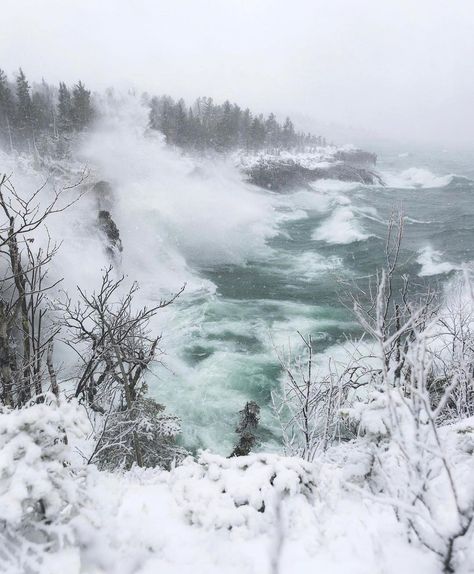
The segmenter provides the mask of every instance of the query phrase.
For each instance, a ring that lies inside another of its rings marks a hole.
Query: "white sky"
[[[190,98],[210,94],[218,100],[230,99],[264,112],[277,111],[365,129],[393,139],[474,146],[474,0],[63,0],[1,0],[0,66],[12,74],[20,64],[31,81],[44,78],[51,82],[84,80],[91,88],[133,85],[140,89]]]

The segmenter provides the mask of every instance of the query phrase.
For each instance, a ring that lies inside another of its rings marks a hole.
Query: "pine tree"
[[[179,146],[186,147],[189,141],[188,134],[187,116],[185,103],[183,99],[180,99],[176,105],[174,111],[175,128],[175,132],[174,143]]]
[[[248,151],[251,147],[250,136],[252,121],[252,116],[250,111],[247,107],[244,111],[241,118],[239,129],[239,145],[244,148]]]
[[[177,145],[181,147],[203,150],[208,148],[223,152],[238,148],[258,150],[266,147],[273,150],[288,149],[297,146],[313,145],[318,140],[314,136],[296,132],[290,119],[286,118],[284,125],[280,124],[273,113],[265,120],[262,114],[253,117],[249,109],[243,110],[236,104],[226,101],[221,105],[215,105],[211,97],[199,97],[190,108],[186,108],[184,100],[180,100],[176,103],[168,96],[152,98],[149,102],[149,124],[152,129],[157,129],[163,133],[168,144]]]
[[[204,136],[205,145],[211,147],[215,147],[216,143],[215,125],[216,123],[216,107],[213,103],[213,99],[204,97],[201,102],[202,110],[202,121]]]
[[[44,132],[53,131],[55,118],[54,107],[52,96],[50,88],[43,79],[40,87],[34,90],[31,98],[32,102],[33,123],[35,129]]]
[[[33,109],[30,91],[30,86],[22,69],[20,68],[19,73],[16,79],[16,97],[17,101],[16,118],[16,126],[21,140],[26,140],[33,137]]]
[[[73,112],[72,101],[70,92],[65,83],[61,82],[59,85],[58,101],[57,108],[57,126],[59,132],[70,132],[73,128]]]
[[[293,147],[296,142],[296,136],[293,124],[288,116],[284,125],[282,131],[281,139],[283,147],[287,149]]]
[[[160,118],[161,114],[160,107],[160,101],[158,97],[155,96],[151,98],[149,105],[150,109],[149,114],[149,126],[151,129],[160,130]]]
[[[231,105],[229,101],[225,101],[225,103],[223,104],[219,120],[216,127],[216,138],[217,148],[223,151],[226,151],[230,149],[232,145],[232,138],[233,134],[232,123],[232,109]]]
[[[280,134],[280,127],[275,116],[272,112],[268,117],[265,123],[265,144],[270,148],[276,148],[279,146]]]
[[[250,130],[250,144],[253,149],[259,149],[263,146],[265,142],[266,132],[263,120],[263,116],[260,115],[259,117],[255,117],[252,122]]]
[[[13,149],[13,127],[15,119],[15,105],[13,97],[7,77],[4,72],[0,68],[0,140],[11,149]]]
[[[149,119],[151,128],[159,130],[165,137],[167,144],[175,144],[175,124],[174,115],[175,104],[172,98],[168,96],[163,96],[161,97],[156,97],[152,98]]]
[[[91,95],[90,91],[86,89],[83,83],[80,81],[73,87],[72,100],[72,115],[74,128],[78,131],[81,131],[90,125],[94,115],[91,100]]]

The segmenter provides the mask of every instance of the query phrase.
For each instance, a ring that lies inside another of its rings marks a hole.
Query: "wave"
[[[421,220],[414,218],[410,218],[412,217],[405,216],[404,219],[405,222],[411,224],[427,224],[438,223],[432,220]]]
[[[428,189],[445,187],[451,183],[452,183],[453,179],[459,177],[452,174],[442,176],[436,175],[427,169],[412,167],[398,174],[388,173],[383,173],[383,178],[387,187],[391,188],[408,189]]]
[[[309,282],[321,276],[336,270],[341,270],[343,266],[343,262],[342,258],[335,256],[330,256],[326,257],[314,251],[305,251],[295,256],[292,253],[291,257],[284,258],[281,253],[278,253],[276,258],[273,259],[271,268],[274,273],[288,277],[291,283],[296,279],[306,282]]]
[[[124,268],[141,282],[150,280],[156,283],[175,283],[178,275],[181,281],[189,279],[189,273],[199,273],[199,269],[218,264],[241,264],[250,258],[264,257],[268,254],[267,239],[277,234],[278,222],[286,216],[275,211],[271,196],[243,182],[240,174],[230,161],[220,160],[192,159],[169,147],[164,143],[161,134],[146,132],[148,119],[145,109],[136,98],[131,97],[106,110],[104,122],[87,138],[80,151],[80,156],[84,162],[93,165],[98,178],[107,180],[111,183],[115,193],[113,215],[120,230],[124,247],[123,258]]]
[[[437,275],[450,273],[452,271],[459,270],[459,267],[449,262],[442,261],[442,252],[435,250],[430,246],[427,246],[422,249],[419,252],[416,262],[422,266],[418,274],[420,277]]]
[[[353,190],[361,187],[361,182],[351,182],[343,181],[332,179],[321,179],[314,182],[310,183],[310,187],[316,191],[323,192],[344,192]]]
[[[365,232],[363,228],[357,220],[351,208],[346,206],[342,206],[336,208],[329,218],[328,218],[312,233],[312,240],[324,241],[330,244],[338,244],[342,245],[365,240],[371,236]]]

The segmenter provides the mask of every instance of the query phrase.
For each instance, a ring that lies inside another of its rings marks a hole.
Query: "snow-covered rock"
[[[316,148],[308,152],[294,152],[282,151],[276,154],[262,152],[254,154],[241,153],[236,155],[234,159],[237,166],[247,177],[250,182],[261,187],[275,191],[283,191],[297,187],[305,187],[311,182],[322,179],[332,179],[340,181],[357,182],[366,185],[376,184],[383,185],[381,177],[372,169],[375,164],[376,156],[358,149],[329,147]]]

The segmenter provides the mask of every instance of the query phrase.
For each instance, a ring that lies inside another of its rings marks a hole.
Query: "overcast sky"
[[[21,65],[31,80],[44,78],[51,82],[84,80],[92,89],[133,85],[140,89],[190,98],[208,94],[219,100],[228,98],[265,112],[273,110],[364,129],[393,139],[474,146],[474,0],[96,0],[1,0],[0,65],[10,74]]]

